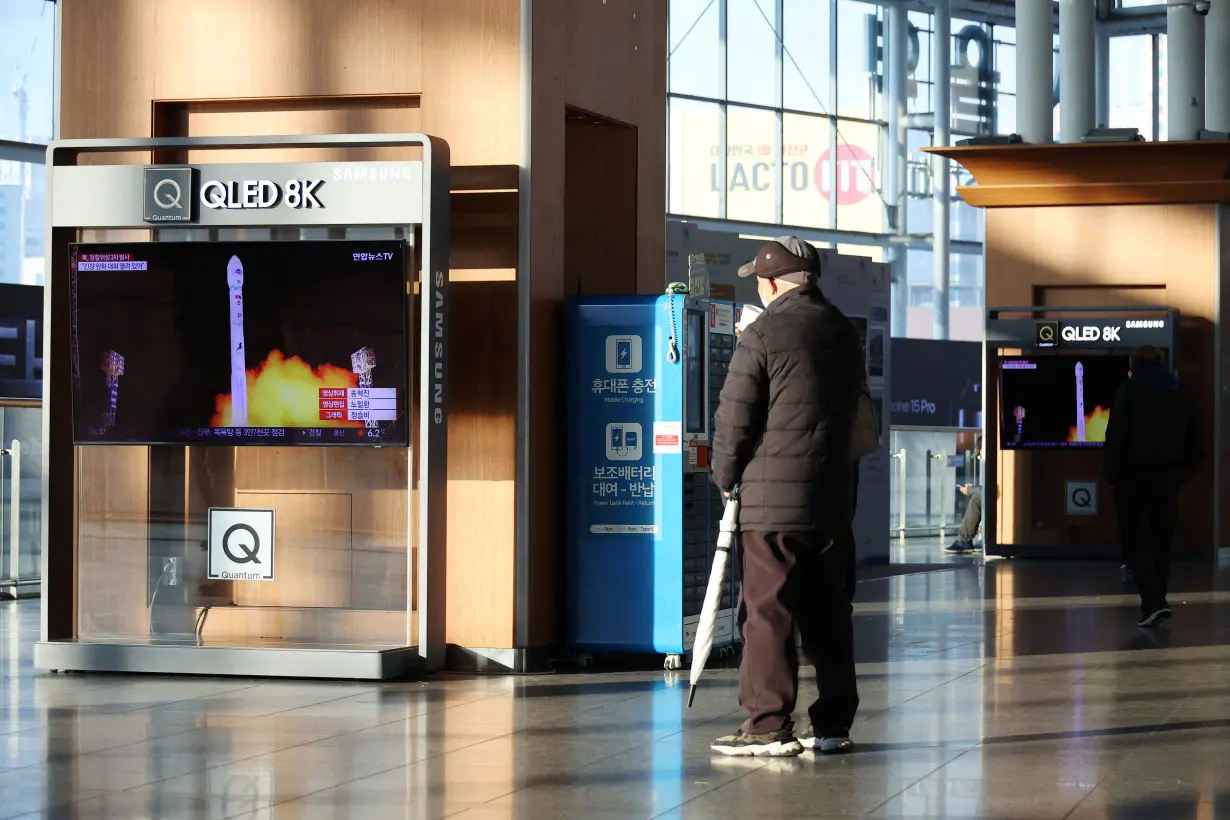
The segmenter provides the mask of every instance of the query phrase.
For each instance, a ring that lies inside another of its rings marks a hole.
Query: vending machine
[[[662,296],[580,297],[569,304],[567,335],[567,459],[569,474],[567,529],[567,637],[575,650],[665,654],[667,668],[678,668],[693,642],[706,590],[723,502],[709,479],[710,431],[720,389],[734,344],[733,305],[722,307],[720,328],[715,329],[715,303],[689,297],[686,285]],[[714,647],[731,647],[735,638],[734,581],[731,577],[719,614]]]
[[[743,304],[715,299],[709,302],[708,371],[708,418],[709,432],[708,443],[711,448],[717,410],[737,339],[736,327],[742,314]],[[742,563],[737,552],[730,563],[730,577],[729,600],[723,599],[719,617],[719,626],[723,617],[729,617],[731,622],[731,646],[741,646],[742,640],[737,619],[737,595],[741,579]],[[719,489],[710,481],[708,485],[710,516],[708,537],[710,547],[716,544],[724,503]],[[704,452],[707,464],[708,447]]]

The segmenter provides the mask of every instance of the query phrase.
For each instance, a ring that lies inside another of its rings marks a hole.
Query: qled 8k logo
[[[312,209],[325,207],[318,195],[325,180],[305,180],[291,179],[283,186],[276,182],[268,180],[252,180],[232,181],[210,180],[201,186],[200,201],[203,206],[211,210],[224,209],[271,209],[283,204],[292,209]]]
[[[1077,327],[1068,325],[1062,328],[1061,335],[1064,342],[1092,342],[1113,343],[1121,341],[1120,336],[1121,327],[1117,326],[1106,326],[1102,327],[1092,326]]]

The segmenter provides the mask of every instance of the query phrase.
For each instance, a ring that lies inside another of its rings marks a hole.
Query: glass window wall
[[[0,283],[6,290],[0,301],[0,322],[10,331],[0,337],[0,380],[11,388],[0,392],[0,589],[5,595],[37,591],[41,562],[42,415],[37,386],[41,373],[41,330],[28,302],[36,305],[45,276],[46,177],[42,159],[46,143],[53,139],[56,128],[54,89],[55,46],[55,4],[49,0],[5,0],[0,3],[0,71],[8,72],[0,76],[0,155]],[[19,382],[36,385],[34,391],[11,387]]]
[[[0,65],[10,73],[0,79],[8,93],[0,94],[0,140],[43,146],[52,138],[54,123],[53,86],[54,82],[55,4],[44,0],[5,0],[0,6]],[[41,165],[19,161],[28,158],[17,152],[0,151],[0,283],[19,284],[43,284],[43,238],[46,195],[45,177]]]
[[[671,215],[767,225],[810,229],[831,234],[812,237],[844,247],[873,248],[883,259],[891,228],[885,188],[889,149],[886,117],[885,8],[862,0],[670,0],[670,101],[669,208]],[[932,256],[927,249],[934,219],[932,164],[923,149],[932,144],[934,23],[927,11],[908,11],[906,184],[902,230],[913,239],[905,264],[910,293],[909,335],[931,336]],[[989,23],[967,14],[952,21],[952,138],[1017,132],[1016,32],[1011,26]],[[1147,138],[1165,137],[1165,35],[1145,33],[1114,37],[1110,44],[1110,126],[1138,127]],[[954,194],[957,187],[972,183],[962,168],[953,163],[950,235],[955,251],[950,276],[950,312],[954,317],[983,309],[981,246],[985,217]],[[952,339],[980,338],[982,324],[953,319]],[[1159,62],[1159,99],[1153,99],[1154,52]],[[1053,117],[1058,137],[1059,104]]]
[[[883,6],[858,0],[670,0],[668,207],[673,216],[765,224],[768,236],[776,225],[833,232],[833,245],[884,260],[891,222],[884,189],[888,150],[885,101],[885,11]],[[972,20],[953,21],[955,135],[993,133],[1000,108],[995,102],[1002,91],[1011,106],[1015,89],[1014,67],[1001,73],[995,61],[1012,59],[1013,31]],[[925,124],[909,131],[907,195],[901,213],[904,231],[926,243],[934,210],[930,164],[921,149],[931,144],[931,129]],[[910,115],[929,115],[932,101],[932,16],[911,10],[906,105]],[[954,198],[950,236],[976,250],[983,235],[982,214]],[[969,284],[974,264],[967,253],[954,255],[953,309],[980,304],[981,290]],[[911,254],[910,279],[931,284],[930,253]],[[910,323],[931,335],[930,314]],[[953,189],[965,181],[954,167]],[[919,289],[917,301],[931,298]],[[1010,107],[1007,125],[1016,124]]]
[[[812,0],[782,0],[784,23],[782,31],[784,95],[783,100],[785,109],[818,114],[826,114],[833,109],[830,79],[832,20],[833,9],[831,3]]]

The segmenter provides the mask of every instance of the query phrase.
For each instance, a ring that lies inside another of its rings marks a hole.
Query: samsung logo
[[[1165,320],[1159,319],[1152,319],[1150,320],[1129,320],[1124,323],[1127,329],[1165,329]]]
[[[333,175],[333,180],[337,182],[362,181],[411,181],[413,177],[413,166],[401,164],[395,165],[386,165],[351,167],[347,166],[334,168]]]
[[[445,341],[445,297],[446,275],[442,269],[434,273],[432,290],[433,310],[432,380],[432,413],[433,423],[438,425],[443,423],[444,419]]]

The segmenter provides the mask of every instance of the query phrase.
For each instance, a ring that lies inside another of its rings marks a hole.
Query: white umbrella
[[[713,563],[693,648],[688,706],[692,705],[697,685],[710,653],[714,638],[718,611],[720,607],[727,570],[735,534],[738,529],[739,490],[737,486],[732,492],[726,502],[718,536]]]

